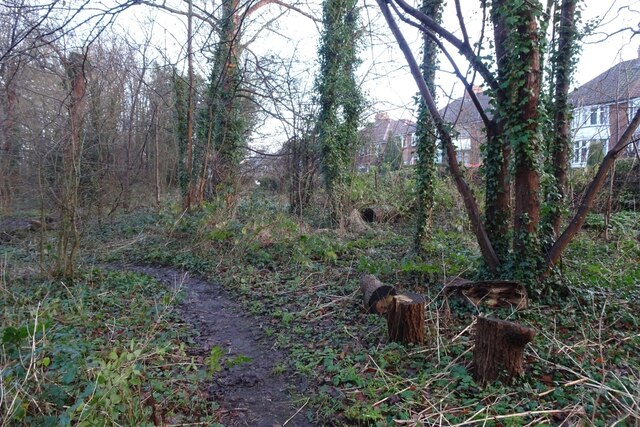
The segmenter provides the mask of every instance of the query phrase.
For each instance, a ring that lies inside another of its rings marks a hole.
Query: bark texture
[[[500,378],[507,382],[524,373],[523,362],[523,351],[526,344],[532,341],[536,334],[534,330],[516,323],[492,318],[478,317],[475,332],[475,346],[473,354],[474,378],[478,384],[484,385]]]
[[[423,296],[412,293],[407,293],[394,296],[388,307],[387,315],[387,322],[389,337],[390,341],[407,344],[411,343],[418,344],[423,344],[425,337],[425,300]]]

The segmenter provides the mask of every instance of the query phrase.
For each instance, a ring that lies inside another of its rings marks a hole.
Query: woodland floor
[[[282,375],[274,375],[274,368],[283,361],[283,354],[273,348],[269,339],[262,331],[260,319],[246,314],[225,290],[215,283],[194,277],[187,272],[169,268],[124,265],[116,268],[145,274],[170,287],[183,289],[186,294],[180,306],[181,315],[196,331],[197,336],[194,348],[187,349],[187,353],[196,357],[201,364],[210,355],[213,348],[221,348],[227,361],[241,358],[245,362],[230,366],[222,366],[208,385],[208,392],[221,407],[218,411],[220,422],[227,426],[242,426],[271,427],[288,425],[301,427],[310,425],[299,410],[305,402],[292,402],[287,391],[290,385]]]
[[[242,205],[232,217],[218,207],[185,215],[179,210],[142,209],[108,219],[88,229],[74,279],[53,279],[42,272],[55,263],[56,231],[33,230],[32,221],[0,220],[5,239],[0,241],[0,387],[0,426],[172,425],[231,426],[385,426],[396,425],[431,426],[639,425],[640,414],[640,213],[614,214],[608,239],[602,238],[600,217],[595,216],[569,249],[550,295],[534,294],[528,310],[492,309],[445,297],[442,291],[443,276],[473,277],[478,268],[477,248],[463,220],[446,209],[438,223],[453,225],[434,231],[422,260],[406,257],[411,240],[410,223],[374,224],[362,233],[347,233],[309,225],[258,199]],[[525,375],[512,384],[494,383],[480,389],[471,376],[475,318],[481,315],[511,320],[535,329],[539,335],[525,351]],[[405,346],[388,342],[384,318],[364,312],[358,281],[362,274],[372,274],[404,291],[426,296],[427,342],[422,346]]]

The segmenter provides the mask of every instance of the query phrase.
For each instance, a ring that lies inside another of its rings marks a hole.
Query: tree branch
[[[481,252],[488,267],[492,272],[496,272],[500,264],[482,223],[476,201],[470,189],[464,179],[457,163],[456,153],[451,138],[444,121],[439,114],[434,100],[423,77],[418,64],[400,30],[392,16],[386,0],[376,0],[394,36],[408,63],[412,75],[435,123],[440,139],[444,142],[447,152],[449,167],[457,187],[462,197],[479,244]]]
[[[549,274],[554,265],[558,262],[563,252],[571,241],[581,228],[584,223],[586,216],[591,209],[594,199],[605,183],[606,177],[618,156],[626,146],[635,141],[632,137],[640,125],[640,108],[623,134],[612,149],[605,156],[595,176],[589,186],[575,215],[565,230],[548,252],[546,267],[541,275],[541,279],[546,278]]]

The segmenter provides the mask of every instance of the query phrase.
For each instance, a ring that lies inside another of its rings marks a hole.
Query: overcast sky
[[[417,91],[415,83],[409,74],[405,59],[392,39],[386,24],[380,16],[375,0],[364,0],[362,11],[362,22],[367,28],[361,53],[362,63],[359,69],[359,77],[370,104],[365,120],[378,111],[387,111],[396,118],[413,118],[415,109],[413,98]],[[587,0],[583,2],[582,23],[593,22],[599,24],[594,32],[583,40],[582,52],[577,69],[574,86],[583,84],[622,60],[637,59],[640,45],[640,35],[632,37],[632,31],[623,31],[611,36],[606,36],[628,27],[637,29],[640,21],[640,0]],[[279,57],[294,58],[295,73],[306,88],[311,91],[317,68],[317,55],[320,24],[294,12],[288,12],[280,16],[284,9],[272,4],[254,16],[243,37],[245,42],[256,37],[256,31],[262,29],[248,48],[258,56],[273,55]],[[154,43],[168,48],[174,56],[184,55],[185,24],[158,11],[150,12],[155,23]],[[463,87],[451,73],[445,59],[441,58],[441,71],[437,76],[439,106],[445,106],[449,97],[457,98],[463,94]],[[480,33],[481,16],[478,9],[479,0],[461,0],[469,34],[472,39]],[[443,18],[445,27],[455,34],[460,33],[453,3],[449,1]],[[402,27],[418,58],[420,54],[421,39],[416,30],[406,25]],[[302,7],[321,19],[321,0],[309,0]],[[271,124],[275,140],[283,133],[277,124]],[[206,76],[207,61],[199,61],[201,74]],[[134,8],[136,19],[150,21]],[[457,60],[462,70],[468,68],[465,60]],[[121,25],[126,28],[132,22],[125,19]],[[270,22],[269,29],[263,29],[266,22]],[[271,22],[278,15],[277,21]]]

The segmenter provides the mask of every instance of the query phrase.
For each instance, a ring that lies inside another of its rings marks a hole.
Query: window
[[[411,146],[414,147],[417,145],[418,139],[416,134],[415,132],[411,134]]]
[[[413,154],[412,155],[410,161],[410,165],[415,165],[418,161],[419,158],[417,154],[415,153]]]
[[[578,167],[582,167],[586,166],[588,155],[588,140],[583,140],[581,141],[576,141],[574,144],[574,148],[572,165]]]
[[[471,148],[471,139],[469,138],[460,138],[460,137],[453,141],[455,146],[457,150],[470,150]]]
[[[636,98],[638,99],[631,100],[629,101],[629,105],[628,109],[629,113],[629,121],[631,121],[640,107],[640,98]]]
[[[595,126],[608,124],[608,108],[604,106],[595,106],[589,108],[589,114],[588,125]]]

